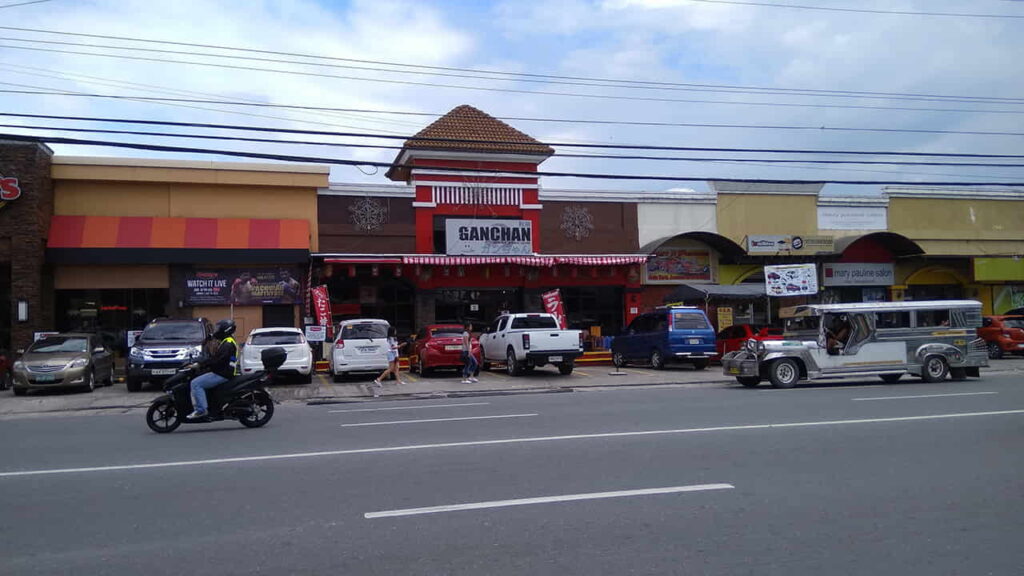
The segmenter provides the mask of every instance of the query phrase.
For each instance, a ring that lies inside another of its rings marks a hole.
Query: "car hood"
[[[21,361],[26,365],[31,367],[42,366],[63,366],[79,358],[88,358],[88,355],[84,353],[28,353],[22,356]]]

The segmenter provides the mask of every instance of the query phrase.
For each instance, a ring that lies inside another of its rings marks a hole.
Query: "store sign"
[[[317,324],[321,326],[331,326],[332,316],[331,304],[327,287],[322,285],[310,289],[314,314]]]
[[[305,337],[308,342],[322,342],[326,341],[327,327],[319,325],[305,325]]]
[[[823,268],[823,285],[828,286],[890,286],[894,284],[894,264],[890,263],[824,263]]]
[[[718,330],[720,331],[732,326],[734,323],[734,311],[732,307],[717,307]]]
[[[782,252],[797,254],[811,254],[834,253],[834,239],[830,236],[771,235],[749,235],[747,239],[747,253],[752,254],[774,254]]]
[[[9,202],[17,199],[21,196],[21,192],[18,179],[11,177],[4,177],[0,174],[0,208],[2,208]]]
[[[185,279],[185,300],[190,305],[252,305],[275,304],[295,304],[301,302],[301,283],[295,279],[295,274],[290,269],[270,268],[262,269],[239,269],[201,270],[188,274]]]
[[[647,283],[677,283],[689,281],[703,281],[708,282],[712,280],[711,257],[707,250],[668,249],[658,249],[654,256],[646,262]]]
[[[815,264],[764,266],[766,293],[770,296],[780,297],[785,296],[814,295],[819,291],[816,266]]]
[[[822,230],[887,230],[887,208],[883,207],[828,206],[819,206],[817,210],[818,228]]]
[[[529,255],[533,253],[532,242],[532,222],[525,220],[495,220],[449,219],[446,222],[446,251],[448,255]]]

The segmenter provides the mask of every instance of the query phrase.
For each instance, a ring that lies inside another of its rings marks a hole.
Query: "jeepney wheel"
[[[660,350],[656,349],[651,352],[650,361],[651,367],[656,370],[660,370],[664,369],[665,365],[665,361],[663,356]]]
[[[882,381],[887,384],[896,384],[901,378],[903,374],[885,374],[880,376]]]
[[[790,359],[782,359],[774,361],[769,369],[769,379],[773,387],[778,388],[793,388],[800,379],[800,372],[799,367],[795,361]]]
[[[1004,353],[1000,346],[999,346],[997,342],[989,342],[987,346],[988,350],[988,357],[991,359],[1000,359],[1003,357]]]
[[[929,356],[925,361],[922,371],[922,381],[932,383],[944,381],[949,371],[946,361],[940,356]]]
[[[757,376],[737,376],[736,379],[739,383],[745,387],[752,388],[756,387],[761,383],[761,378]]]
[[[612,359],[613,365],[617,368],[621,368],[626,366],[626,360],[621,352],[616,352],[612,354]]]

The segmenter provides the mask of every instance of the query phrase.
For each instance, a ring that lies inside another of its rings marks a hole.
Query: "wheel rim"
[[[95,379],[94,375],[91,371],[88,373],[88,377],[87,386],[90,391],[95,390]]]
[[[651,361],[652,367],[657,367],[661,366],[662,362],[661,356],[660,352],[656,350],[652,354]]]
[[[621,353],[618,352],[613,355],[613,364],[618,367],[621,367],[623,363],[623,358]]]
[[[794,368],[789,362],[782,362],[777,365],[776,370],[776,377],[782,382],[787,384],[795,380],[796,372]]]
[[[942,375],[944,370],[944,366],[942,360],[937,358],[933,358],[928,361],[928,365],[927,369],[929,374],[934,377],[938,377]]]
[[[156,428],[163,430],[173,427],[177,420],[176,411],[172,403],[164,403],[159,405],[151,413],[151,424]]]
[[[268,417],[269,409],[267,406],[267,401],[255,397],[251,403],[251,414],[244,417],[244,419],[251,423],[257,423],[261,422]]]
[[[515,371],[515,363],[516,361],[513,353],[509,352],[507,356],[507,372],[511,375],[513,375]]]
[[[422,355],[418,359],[418,371],[421,376],[425,374],[425,368]]]

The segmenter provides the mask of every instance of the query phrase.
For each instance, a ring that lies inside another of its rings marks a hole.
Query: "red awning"
[[[493,264],[512,264],[524,266],[543,267],[549,267],[560,264],[598,266],[607,266],[637,264],[646,263],[648,255],[624,255],[622,256],[405,256],[401,259],[407,264],[441,265],[446,266]]]
[[[87,216],[54,215],[51,220],[51,227],[47,248],[54,249],[217,249],[310,250],[310,229],[308,220],[188,218]]]

